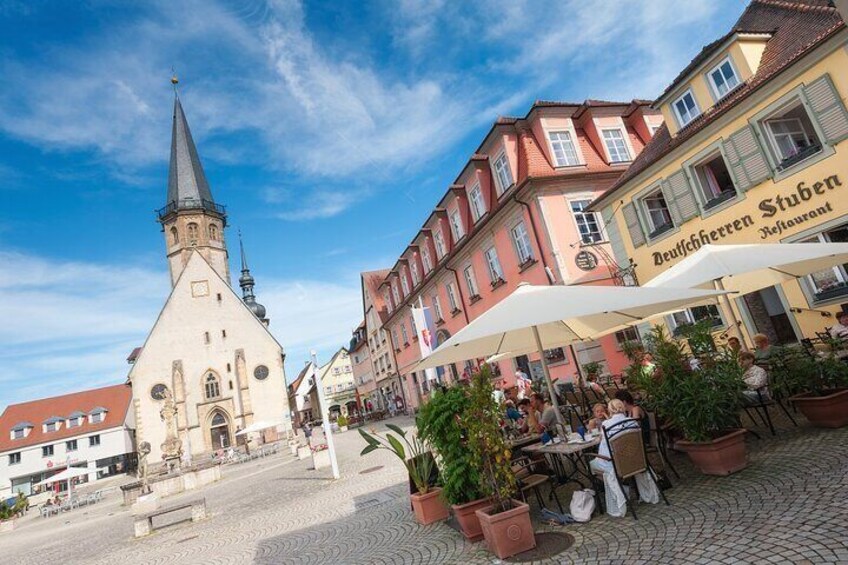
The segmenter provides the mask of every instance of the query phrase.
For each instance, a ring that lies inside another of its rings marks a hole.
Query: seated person
[[[523,433],[536,433],[538,422],[535,411],[532,406],[531,398],[524,398],[519,401],[518,406],[519,411],[525,416],[523,424],[520,429]]]
[[[597,403],[592,408],[593,417],[587,422],[587,429],[590,431],[600,430],[602,423],[610,417],[607,414],[605,405],[601,403]]]
[[[625,407],[625,413],[627,417],[637,420],[642,429],[644,442],[648,443],[650,436],[650,424],[648,414],[640,406],[636,405],[632,394],[627,390],[618,390],[615,394],[615,398],[622,401]]]
[[[531,397],[531,406],[536,412],[536,416],[538,420],[536,431],[539,433],[546,431],[550,434],[555,433],[555,426],[557,422],[556,412],[552,405],[548,402],[538,393],[534,393]]]
[[[836,340],[848,340],[848,311],[842,311],[837,314],[837,323],[833,325],[829,331],[831,337]]]
[[[586,379],[587,383],[587,388],[589,388],[594,392],[602,397],[606,397],[605,391],[601,385],[597,381],[597,375],[588,375]]]
[[[513,421],[519,421],[522,417],[521,413],[517,410],[512,400],[507,400],[505,404],[505,412],[507,418]]]
[[[743,379],[748,389],[743,392],[747,404],[755,404],[760,402],[760,398],[768,399],[768,391],[767,387],[768,381],[768,376],[765,370],[761,367],[755,365],[755,354],[750,352],[741,352],[739,355],[739,361],[740,365],[744,370]]]
[[[727,347],[734,353],[738,354],[742,350],[741,343],[738,337],[732,336],[727,339]]]
[[[759,333],[752,337],[755,346],[755,350],[754,352],[756,361],[767,361],[772,353],[772,347],[769,338],[765,334]]]

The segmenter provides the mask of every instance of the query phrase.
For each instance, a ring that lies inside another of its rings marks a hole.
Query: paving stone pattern
[[[339,481],[329,481],[329,470],[311,471],[311,461],[297,461],[287,453],[224,469],[224,480],[203,490],[211,517],[203,522],[178,524],[136,541],[132,537],[132,518],[114,494],[99,505],[70,512],[57,518],[41,519],[31,513],[13,533],[0,535],[0,561],[5,563],[170,564],[292,563],[297,564],[496,563],[482,543],[470,544],[446,524],[419,527],[411,516],[403,467],[386,452],[379,451],[360,459],[363,441],[353,429],[337,437],[343,476]],[[673,459],[682,477],[667,494],[672,505],[638,505],[639,519],[597,517],[589,523],[560,527],[537,524],[537,531],[565,532],[574,537],[574,545],[544,563],[848,563],[848,430],[802,429],[781,429],[777,438],[749,439],[751,467],[730,477],[705,477],[694,471],[682,455]],[[166,505],[199,495],[192,493],[166,499]],[[559,489],[562,502],[570,500],[569,489]],[[381,465],[382,469],[361,475],[364,470]],[[396,423],[410,425],[410,421],[397,419]]]

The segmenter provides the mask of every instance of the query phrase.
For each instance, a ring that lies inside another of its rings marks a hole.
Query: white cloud
[[[124,381],[128,368],[125,359],[133,348],[142,344],[167,297],[170,288],[166,271],[135,266],[113,265],[56,260],[20,253],[0,252],[0,321],[0,343],[5,344],[0,354],[0,387],[3,391],[2,402],[14,402]],[[261,279],[257,297],[267,308],[272,320],[271,330],[289,354],[288,372],[295,371],[313,348],[324,358],[349,341],[351,332],[362,312],[357,276],[349,281],[325,282],[307,278],[296,281]]]

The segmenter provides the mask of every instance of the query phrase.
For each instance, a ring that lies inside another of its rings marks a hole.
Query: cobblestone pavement
[[[417,526],[410,513],[403,467],[386,452],[375,452],[361,459],[357,454],[364,444],[355,430],[337,436],[343,478],[329,481],[329,471],[310,471],[311,462],[294,460],[288,453],[224,469],[224,480],[201,491],[166,499],[165,504],[204,495],[211,515],[205,522],[176,524],[137,541],[132,538],[132,518],[114,493],[100,504],[44,521],[31,513],[14,532],[0,535],[0,563],[168,564],[291,563],[494,563],[483,543],[471,544],[447,525]],[[537,531],[565,531],[576,538],[571,548],[547,562],[558,563],[848,563],[848,430],[821,430],[805,427],[779,431],[778,438],[749,439],[751,467],[730,477],[705,477],[692,470],[684,456],[673,459],[682,477],[667,494],[672,506],[639,505],[639,519],[597,517],[589,523],[558,528],[538,524]],[[566,503],[571,494],[560,488],[560,498]],[[362,474],[377,465],[383,468]]]

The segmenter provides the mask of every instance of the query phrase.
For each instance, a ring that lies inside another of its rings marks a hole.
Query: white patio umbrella
[[[245,435],[255,432],[260,432],[266,429],[274,428],[282,424],[280,423],[268,422],[264,421],[260,421],[254,423],[239,431],[234,435],[238,436]]]
[[[694,253],[649,281],[643,286],[658,288],[713,288],[746,294],[789,281],[848,262],[848,243],[785,243],[779,244],[709,245],[704,245]],[[744,338],[733,310],[726,296],[727,303],[723,309],[732,321],[740,338]]]
[[[722,292],[696,289],[605,286],[532,286],[522,282],[512,294],[481,315],[446,341],[411,369],[419,370],[471,359],[485,358],[507,352],[517,355],[536,351],[540,353],[543,372],[554,407],[559,411],[543,350],[591,340],[658,315],[697,305],[713,303]]]
[[[66,469],[52,476],[37,483],[35,486],[40,486],[52,484],[63,481],[68,481],[68,494],[70,497],[71,491],[71,479],[88,475],[91,471],[85,467],[67,467]]]

